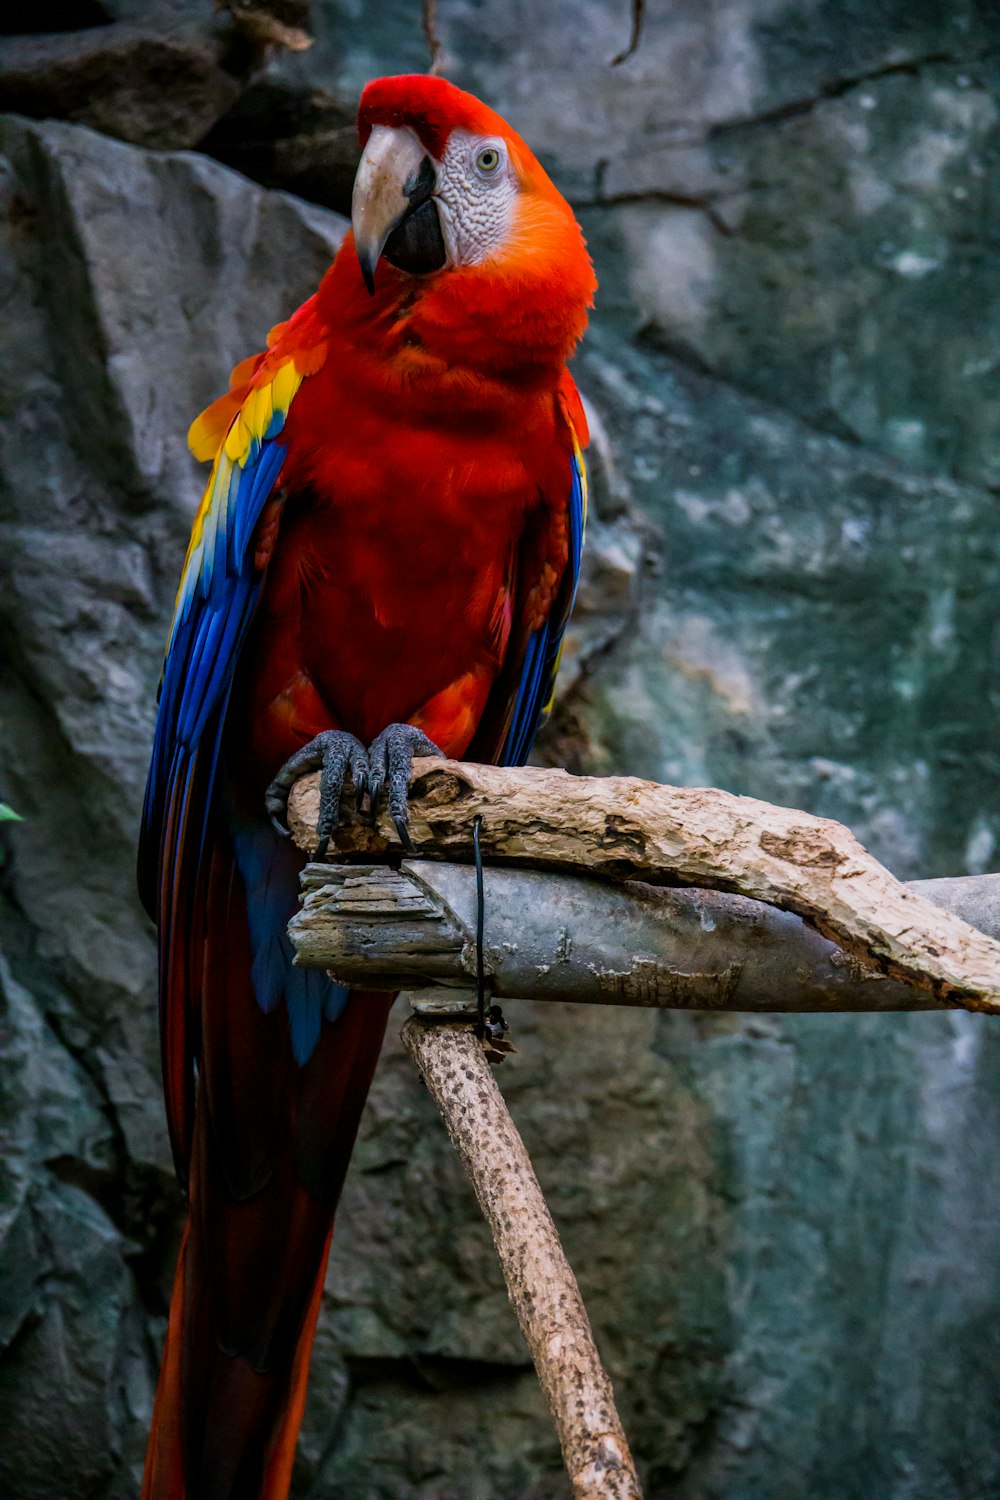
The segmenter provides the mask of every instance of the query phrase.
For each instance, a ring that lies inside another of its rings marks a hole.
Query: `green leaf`
[[[0,801],[0,823],[7,822],[23,822],[22,817],[12,808],[7,803]]]

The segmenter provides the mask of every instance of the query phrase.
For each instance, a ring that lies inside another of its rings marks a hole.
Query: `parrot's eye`
[[[498,148],[494,146],[485,146],[478,151],[475,158],[475,164],[478,171],[485,176],[493,176],[501,165],[501,154]]]

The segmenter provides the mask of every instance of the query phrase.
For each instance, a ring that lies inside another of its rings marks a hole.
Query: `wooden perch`
[[[470,1024],[451,1025],[412,1017],[403,1026],[402,1037],[443,1116],[450,1136],[468,1172],[497,1249],[510,1296],[553,1414],[575,1500],[642,1500],[639,1485],[607,1375],[603,1370],[583,1302],[528,1155]]]
[[[537,768],[507,769],[447,761],[417,760],[411,798],[411,835],[421,855],[468,862],[473,818],[482,815],[482,854],[488,862],[517,862],[547,869],[734,892],[795,913],[856,958],[898,980],[927,990],[939,1001],[992,1012],[1000,1011],[1000,944],[893,878],[840,823],[713,789],[667,787],[631,778],[585,778]],[[355,814],[344,799],[344,823],[330,847],[333,857],[347,853],[379,857],[398,845],[384,818],[374,831]],[[300,847],[315,852],[319,776],[300,780],[289,799],[289,823]]]
[[[488,866],[484,871],[486,969],[493,997],[735,1011],[885,1011],[938,1009],[945,1005],[926,990],[893,980],[829,942],[794,915],[742,897],[704,890],[655,888],[632,881],[616,884],[559,873]],[[300,963],[326,969],[354,987],[384,990],[429,985],[471,985],[476,975],[476,874],[470,866],[407,859],[399,870],[385,865],[308,864],[303,874],[304,900],[288,929]],[[910,889],[959,915],[990,936],[1000,935],[1000,875],[920,882]]]
[[[530,1163],[470,1023],[448,1020],[449,986],[467,985],[477,969],[475,882],[470,862],[473,820],[480,815],[487,924],[484,955],[492,995],[648,1005],[757,1010],[933,1008],[954,1003],[1000,1011],[1000,921],[1000,876],[903,886],[837,823],[719,791],[665,787],[626,778],[592,779],[535,769],[511,770],[427,760],[415,764],[409,826],[420,856],[393,867],[400,848],[384,817],[375,829],[358,817],[345,796],[329,862],[306,866],[304,906],[289,928],[300,962],[322,966],[360,989],[442,985],[413,998],[419,1013],[403,1027],[403,1038],[440,1109],[490,1225],[510,1294],[553,1414],[577,1500],[639,1500],[638,1480],[577,1287]],[[299,846],[315,853],[319,777],[299,781],[289,800],[289,824]],[[975,930],[951,906],[988,930]]]

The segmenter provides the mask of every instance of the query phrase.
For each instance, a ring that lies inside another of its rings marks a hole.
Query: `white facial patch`
[[[449,263],[453,266],[482,264],[500,251],[506,243],[512,226],[518,187],[505,142],[498,136],[483,137],[459,130],[452,130],[437,175],[436,197]]]

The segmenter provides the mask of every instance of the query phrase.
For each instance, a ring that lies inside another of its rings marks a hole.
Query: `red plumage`
[[[274,334],[268,353],[237,367],[231,392],[205,414],[195,432],[196,452],[214,448],[288,363],[302,376],[279,437],[286,452],[277,487],[256,524],[252,558],[264,582],[233,671],[221,734],[223,780],[210,784],[203,766],[169,802],[158,833],[165,1067],[174,1138],[190,1156],[191,1215],[178,1268],[143,1495],[148,1500],[282,1500],[287,1491],[334,1211],[392,997],[357,996],[338,1019],[323,1022],[309,1059],[297,1059],[283,1006],[264,1009],[254,991],[252,879],[240,839],[260,838],[264,790],[286,759],[322,730],[341,727],[368,744],[390,722],[416,724],[450,756],[500,754],[528,643],[564,592],[570,556],[569,477],[586,425],[565,364],[582,332],[595,281],[573,214],[521,140],[492,111],[440,79],[382,79],[365,90],[358,122],[363,143],[375,125],[410,128],[438,162],[454,129],[504,136],[517,177],[518,205],[507,243],[487,260],[416,277],[380,260],[370,296],[349,236],[314,298]],[[269,882],[293,880],[298,857],[284,844],[266,869]],[[209,801],[204,835],[192,835],[200,787]],[[197,1100],[192,1103],[189,1057],[198,1059]]]

